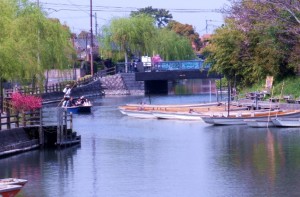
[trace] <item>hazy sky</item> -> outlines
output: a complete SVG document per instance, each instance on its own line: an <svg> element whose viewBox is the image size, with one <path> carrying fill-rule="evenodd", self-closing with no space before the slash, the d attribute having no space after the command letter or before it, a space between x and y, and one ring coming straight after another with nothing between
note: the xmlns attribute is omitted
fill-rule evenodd
<svg viewBox="0 0 300 197"><path fill-rule="evenodd" d="M130 11L134 11L140 8L144 8L150 6L154 8L160 8L169 10L172 15L174 20L184 24L189 24L195 27L196 31L201 35L212 32L217 27L221 26L223 22L223 18L222 14L214 11L220 9L229 4L227 0L209 0L205 1L197 0L123 0L93 0L93 15L97 15L97 20L98 28L107 23L114 17L125 17L130 15ZM49 17L60 19L61 23L65 23L70 27L72 32L78 33L83 30L90 31L90 0L35 0L39 2L43 10L49 13ZM95 27L96 21L94 16L93 21L93 31L95 34Z"/></svg>

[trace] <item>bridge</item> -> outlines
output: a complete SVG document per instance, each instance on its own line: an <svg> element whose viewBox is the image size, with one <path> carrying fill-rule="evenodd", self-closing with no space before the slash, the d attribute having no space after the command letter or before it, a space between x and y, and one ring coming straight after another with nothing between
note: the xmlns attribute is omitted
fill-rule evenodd
<svg viewBox="0 0 300 197"><path fill-rule="evenodd" d="M145 84L145 93L166 93L168 90L168 81L173 81L187 79L200 79L207 80L216 79L220 79L221 75L214 73L209 73L210 65L204 64L204 60L190 60L188 61L167 61L159 62L155 64L150 64L152 63L146 64L141 62L134 65L130 64L124 65L126 64L119 64L117 67L117 72L121 73L126 72L134 72L136 81L143 81Z"/></svg>

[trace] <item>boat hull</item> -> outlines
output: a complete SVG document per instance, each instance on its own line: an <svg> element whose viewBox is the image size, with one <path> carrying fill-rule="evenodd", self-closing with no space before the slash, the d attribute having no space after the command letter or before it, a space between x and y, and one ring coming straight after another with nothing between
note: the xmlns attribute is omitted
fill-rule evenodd
<svg viewBox="0 0 300 197"><path fill-rule="evenodd" d="M67 113L77 114L86 113L91 113L91 107L93 106L75 106L71 107L65 107L65 108L67 111Z"/></svg>
<svg viewBox="0 0 300 197"><path fill-rule="evenodd" d="M183 120L198 121L202 121L201 115L200 114L188 113L177 113L161 112L152 112L152 113L156 118L161 119L168 119Z"/></svg>
<svg viewBox="0 0 300 197"><path fill-rule="evenodd" d="M248 114L243 116L243 115L236 117L231 116L229 117L202 117L203 121L209 124L218 125L244 125L248 124L246 122L250 120L255 121L253 120L265 121L269 120L273 118L279 117L290 118L296 118L300 117L300 111L298 110L294 110L296 111L287 111L285 112L281 111L269 113L260 112Z"/></svg>
<svg viewBox="0 0 300 197"><path fill-rule="evenodd" d="M19 185L24 186L27 182L28 181L24 179L12 178L3 178L5 179L0 179L0 185Z"/></svg>
<svg viewBox="0 0 300 197"><path fill-rule="evenodd" d="M270 120L243 120L246 122L247 126L257 128L264 128L273 127L275 126L272 121L273 120L268 119Z"/></svg>
<svg viewBox="0 0 300 197"><path fill-rule="evenodd" d="M126 114L128 116L136 118L149 119L157 118L151 113L153 112L147 111L143 111L127 110L122 110L122 111L120 110L122 114Z"/></svg>
<svg viewBox="0 0 300 197"><path fill-rule="evenodd" d="M300 118L276 118L272 119L273 124L277 127L300 127Z"/></svg>
<svg viewBox="0 0 300 197"><path fill-rule="evenodd" d="M5 184L1 185L0 183L0 196L3 197L12 197L16 196L21 189L23 187L20 185L13 185Z"/></svg>

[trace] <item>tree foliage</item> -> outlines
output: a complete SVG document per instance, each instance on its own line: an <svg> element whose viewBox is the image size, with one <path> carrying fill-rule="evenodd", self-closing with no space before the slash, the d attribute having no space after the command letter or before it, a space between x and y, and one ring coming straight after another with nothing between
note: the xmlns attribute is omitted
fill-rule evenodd
<svg viewBox="0 0 300 197"><path fill-rule="evenodd" d="M16 1L0 0L0 25L1 29L0 36L0 78L11 79L19 79L21 82L28 81L34 78L43 79L44 70L54 68L61 68L71 63L73 48L70 41L70 33L69 29L61 25L58 20L51 20L47 18L36 5L25 0L23 1Z"/></svg>
<svg viewBox="0 0 300 197"><path fill-rule="evenodd" d="M186 38L177 34L174 32L164 28L159 28L155 27L153 18L146 15L139 15L134 17L124 18L117 18L111 21L111 24L103 29L104 34L103 35L101 51L100 53L106 58L113 58L114 60L118 60L115 58L120 58L120 54L124 54L125 62L129 61L127 58L131 56L141 56L146 55L150 56L159 53L164 60L169 60L190 59L194 58L194 53L190 41Z"/></svg>
<svg viewBox="0 0 300 197"><path fill-rule="evenodd" d="M152 39L153 49L154 54L161 54L159 55L164 58L162 59L166 61L183 60L190 60L195 58L195 54L188 38L179 35L174 32L164 28L165 29L158 29L157 31L157 35Z"/></svg>
<svg viewBox="0 0 300 197"><path fill-rule="evenodd" d="M196 51L199 51L202 45L201 41L199 37L199 34L196 32L195 31L192 25L179 23L179 22L173 20L168 24L167 28L175 32L180 35L187 37L194 46Z"/></svg>
<svg viewBox="0 0 300 197"><path fill-rule="evenodd" d="M134 17L132 16L146 15L150 16L155 19L156 23L159 28L166 26L173 17L172 14L170 14L168 10L162 9L152 8L152 6L149 6L149 7L138 9L138 11L132 11L130 15L130 16Z"/></svg>
<svg viewBox="0 0 300 197"><path fill-rule="evenodd" d="M294 75L300 63L299 59L300 39L299 41L300 25L298 18L300 15L299 6L299 2L294 1L274 0L242 0L233 3L228 13L224 26L216 30L215 35L212 37L211 44L206 50L208 57L206 60L213 63L213 70L222 73L230 80L234 75L239 81L241 86L246 85L250 85L260 79L264 79L267 75L271 75L280 78L290 75Z"/></svg>
<svg viewBox="0 0 300 197"><path fill-rule="evenodd" d="M103 44L100 53L105 56L111 58L112 56L112 52L116 52L124 54L125 61L127 62L128 55L137 54L143 54L148 53L151 49L151 39L155 31L152 18L146 15L141 15L137 17L123 18L117 18L111 21L110 26L104 27L103 32L103 40L100 42Z"/></svg>

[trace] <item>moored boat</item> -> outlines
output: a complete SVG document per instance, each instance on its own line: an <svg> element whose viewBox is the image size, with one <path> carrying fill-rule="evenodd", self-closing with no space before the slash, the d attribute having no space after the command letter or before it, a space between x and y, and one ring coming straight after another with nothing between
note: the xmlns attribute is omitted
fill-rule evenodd
<svg viewBox="0 0 300 197"><path fill-rule="evenodd" d="M160 119L167 119L184 120L189 120L202 121L202 119L203 115L198 113L193 112L189 113L179 112L163 112L155 111L151 113L157 118Z"/></svg>
<svg viewBox="0 0 300 197"><path fill-rule="evenodd" d="M84 113L91 113L91 109L92 105L83 105L79 106L75 106L67 107L62 107L67 110L67 113L77 114Z"/></svg>
<svg viewBox="0 0 300 197"><path fill-rule="evenodd" d="M300 117L300 110L288 110L284 111L278 110L274 110L276 111L271 111L267 112L267 111L260 112L260 111L240 113L234 114L232 114L228 116L218 116L202 117L203 121L209 124L218 125L245 125L247 124L245 120L266 120L271 119L277 117Z"/></svg>
<svg viewBox="0 0 300 197"><path fill-rule="evenodd" d="M12 178L2 178L4 179L0 179L0 185L5 185L3 184L10 185L19 185L24 186L27 182L28 181L24 179Z"/></svg>
<svg viewBox="0 0 300 197"><path fill-rule="evenodd" d="M151 111L147 111L139 110L141 111L133 110L120 110L122 114L124 114L128 116L138 118L149 119L156 118L152 113Z"/></svg>
<svg viewBox="0 0 300 197"><path fill-rule="evenodd" d="M4 184L0 184L0 196L3 197L12 197L16 196L19 191L21 190L22 186L20 185L16 185Z"/></svg>
<svg viewBox="0 0 300 197"><path fill-rule="evenodd" d="M278 127L300 127L300 118L282 117L284 118L276 118L272 119L273 124Z"/></svg>
<svg viewBox="0 0 300 197"><path fill-rule="evenodd" d="M275 126L272 121L271 119L264 119L260 120L256 119L246 119L248 120L243 120L246 122L247 126L257 128L264 128L273 127Z"/></svg>

